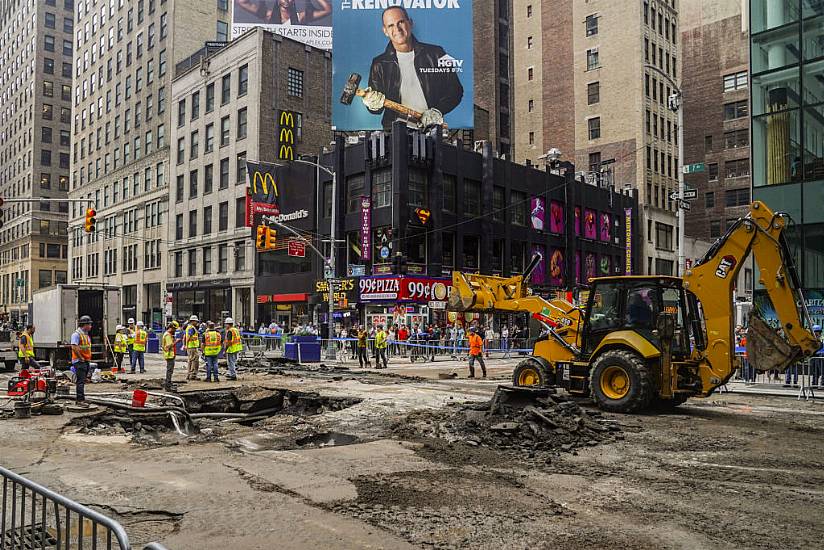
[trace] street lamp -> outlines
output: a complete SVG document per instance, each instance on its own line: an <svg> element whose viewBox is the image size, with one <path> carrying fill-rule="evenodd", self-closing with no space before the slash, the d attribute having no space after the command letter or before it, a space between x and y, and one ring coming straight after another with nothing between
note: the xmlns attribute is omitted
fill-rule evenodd
<svg viewBox="0 0 824 550"><path fill-rule="evenodd" d="M677 204L678 228L678 275L683 276L685 269L685 210L682 206L685 194L684 165L684 142L683 97L682 91L675 81L666 73L654 65L645 63L644 67L657 73L672 86L673 92L668 98L668 109L678 114L678 130L677 134L678 146L678 163L676 167L678 171L679 188Z"/></svg>
<svg viewBox="0 0 824 550"><path fill-rule="evenodd" d="M336 227L337 207L335 198L336 196L336 172L320 164L320 163L299 158L291 160L291 162L309 165L330 175L332 179L332 187L331 191L332 201L331 223L330 234L330 253L328 257L324 258L325 262L325 278L327 282L328 304L328 336L330 341L327 346L326 357L327 360L336 360L336 347L331 343L334 333L334 323L333 319L334 301L333 283L336 271L335 251L336 239ZM282 227L287 227L279 224Z"/></svg>

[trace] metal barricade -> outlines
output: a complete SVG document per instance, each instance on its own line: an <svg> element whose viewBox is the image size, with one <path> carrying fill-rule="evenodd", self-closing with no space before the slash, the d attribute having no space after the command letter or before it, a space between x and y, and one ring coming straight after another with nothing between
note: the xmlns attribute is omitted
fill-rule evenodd
<svg viewBox="0 0 824 550"><path fill-rule="evenodd" d="M0 549L5 550L48 548L81 550L85 548L95 550L99 548L128 550L132 548L126 531L118 522L98 512L69 499L0 466L0 476L2 480L2 507L0 511ZM151 543L143 548L150 550L166 550L159 543Z"/></svg>

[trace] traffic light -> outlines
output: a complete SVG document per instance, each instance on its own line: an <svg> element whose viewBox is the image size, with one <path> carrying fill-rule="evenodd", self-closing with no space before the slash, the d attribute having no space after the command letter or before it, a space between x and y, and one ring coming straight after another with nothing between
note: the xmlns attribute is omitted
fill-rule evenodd
<svg viewBox="0 0 824 550"><path fill-rule="evenodd" d="M256 248L258 251L262 251L266 250L266 244L268 233L268 228L263 225L258 225L256 229Z"/></svg>
<svg viewBox="0 0 824 550"><path fill-rule="evenodd" d="M274 250L276 246L276 238L277 230L267 227L266 232L265 246L266 250Z"/></svg>
<svg viewBox="0 0 824 550"><path fill-rule="evenodd" d="M86 209L84 229L86 233L94 233L96 226L96 211L92 208Z"/></svg>

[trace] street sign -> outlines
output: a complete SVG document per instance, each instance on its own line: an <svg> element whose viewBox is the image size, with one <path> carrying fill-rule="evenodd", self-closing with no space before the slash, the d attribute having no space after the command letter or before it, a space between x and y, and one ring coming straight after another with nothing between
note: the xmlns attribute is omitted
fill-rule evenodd
<svg viewBox="0 0 824 550"><path fill-rule="evenodd" d="M288 255L292 257L305 257L305 243L293 239L288 241Z"/></svg>
<svg viewBox="0 0 824 550"><path fill-rule="evenodd" d="M696 163L683 166L683 174L699 173L703 173L705 170L705 163Z"/></svg>
<svg viewBox="0 0 824 550"><path fill-rule="evenodd" d="M679 206L679 208L684 210L689 211L691 207L690 203L684 200L681 200Z"/></svg>
<svg viewBox="0 0 824 550"><path fill-rule="evenodd" d="M685 189L683 199L688 200L692 200L697 198L698 193L696 189ZM679 199L679 191L674 191L669 194L670 200L675 201Z"/></svg>
<svg viewBox="0 0 824 550"><path fill-rule="evenodd" d="M347 274L351 277L364 276L366 272L366 265L349 265L347 268Z"/></svg>
<svg viewBox="0 0 824 550"><path fill-rule="evenodd" d="M674 191L669 194L669 199L673 201L677 201L679 198L679 193L678 191Z"/></svg>

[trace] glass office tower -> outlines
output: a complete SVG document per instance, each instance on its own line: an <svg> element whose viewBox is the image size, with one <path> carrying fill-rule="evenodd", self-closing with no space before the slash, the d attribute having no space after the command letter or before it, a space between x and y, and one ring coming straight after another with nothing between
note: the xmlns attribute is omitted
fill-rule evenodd
<svg viewBox="0 0 824 550"><path fill-rule="evenodd" d="M824 320L824 239L824 0L750 0L751 140L753 198L767 203L772 209L788 212L797 226L788 233L791 245L796 251L796 262L811 312L818 323Z"/></svg>

